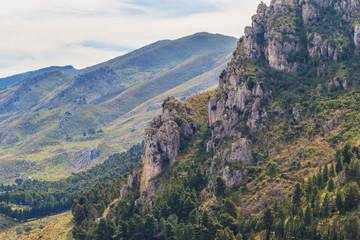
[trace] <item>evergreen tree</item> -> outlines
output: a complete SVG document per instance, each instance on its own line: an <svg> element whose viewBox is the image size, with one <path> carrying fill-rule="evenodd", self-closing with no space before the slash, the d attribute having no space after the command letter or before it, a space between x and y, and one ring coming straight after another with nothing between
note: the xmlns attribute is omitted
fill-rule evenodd
<svg viewBox="0 0 360 240"><path fill-rule="evenodd" d="M298 208L299 208L301 201L302 191L299 183L296 183L293 195L293 198L292 202L293 204L294 210L296 213Z"/></svg>
<svg viewBox="0 0 360 240"><path fill-rule="evenodd" d="M155 224L156 220L153 215L148 214L148 215L145 216L144 232L144 236L145 238L150 240L153 239L153 238L155 234Z"/></svg>
<svg viewBox="0 0 360 240"><path fill-rule="evenodd" d="M326 184L327 183L329 178L328 167L329 166L325 165L323 173L323 183Z"/></svg>
<svg viewBox="0 0 360 240"><path fill-rule="evenodd" d="M74 218L75 223L76 225L80 225L81 223L85 218L85 214L83 205L81 205L77 203L76 203L72 211Z"/></svg>
<svg viewBox="0 0 360 240"><path fill-rule="evenodd" d="M328 194L326 194L323 201L322 206L322 217L327 218L329 217L330 213L330 206Z"/></svg>
<svg viewBox="0 0 360 240"><path fill-rule="evenodd" d="M101 218L99 224L98 223L95 232L95 239L100 240L112 240L115 232L115 228L112 222L107 220L103 218Z"/></svg>
<svg viewBox="0 0 360 240"><path fill-rule="evenodd" d="M345 211L349 211L352 210L358 206L360 199L359 187L358 186L356 182L352 182L346 187L345 192L345 198L344 209Z"/></svg>
<svg viewBox="0 0 360 240"><path fill-rule="evenodd" d="M338 174L343 170L343 166L342 161L340 156L338 156L336 162L337 160L336 167L336 173L338 173Z"/></svg>
<svg viewBox="0 0 360 240"><path fill-rule="evenodd" d="M170 223L166 221L165 224L165 240L175 240L175 230L174 226Z"/></svg>
<svg viewBox="0 0 360 240"><path fill-rule="evenodd" d="M332 176L329 180L327 186L328 184L328 190L329 192L333 192L335 188L335 186Z"/></svg>
<svg viewBox="0 0 360 240"><path fill-rule="evenodd" d="M345 234L347 239L359 239L360 235L360 224L357 216L352 216L345 220L344 226Z"/></svg>
<svg viewBox="0 0 360 240"><path fill-rule="evenodd" d="M346 143L345 145L342 153L343 159L344 164L349 164L351 160L351 147L349 143Z"/></svg>
<svg viewBox="0 0 360 240"><path fill-rule="evenodd" d="M312 185L312 181L309 179L306 184L305 191L307 200L308 199L309 199L311 198L313 186Z"/></svg>
<svg viewBox="0 0 360 240"><path fill-rule="evenodd" d="M317 182L317 186L318 184L319 188L322 188L323 186L323 177L322 168L323 167L319 166L318 172L316 176Z"/></svg>
<svg viewBox="0 0 360 240"><path fill-rule="evenodd" d="M312 223L312 214L311 207L308 205L305 211L304 222L305 226L310 226Z"/></svg>
<svg viewBox="0 0 360 240"><path fill-rule="evenodd" d="M342 213L344 209L344 202L343 197L339 189L338 190L336 194L335 204L337 209L338 209L340 213Z"/></svg>
<svg viewBox="0 0 360 240"><path fill-rule="evenodd" d="M216 179L216 183L215 188L216 196L222 197L224 195L226 188L225 182L222 177L217 177Z"/></svg>
<svg viewBox="0 0 360 240"><path fill-rule="evenodd" d="M272 227L274 222L274 218L273 213L271 208L266 208L264 211L263 217L262 219L263 225L263 229L267 230L266 231L266 239L268 240L270 239L270 235Z"/></svg>
<svg viewBox="0 0 360 240"><path fill-rule="evenodd" d="M227 227L223 230L218 230L215 237L215 240L236 240L235 237L234 232Z"/></svg>
<svg viewBox="0 0 360 240"><path fill-rule="evenodd" d="M335 178L335 171L334 166L335 165L331 164L329 175L329 177L334 178Z"/></svg>

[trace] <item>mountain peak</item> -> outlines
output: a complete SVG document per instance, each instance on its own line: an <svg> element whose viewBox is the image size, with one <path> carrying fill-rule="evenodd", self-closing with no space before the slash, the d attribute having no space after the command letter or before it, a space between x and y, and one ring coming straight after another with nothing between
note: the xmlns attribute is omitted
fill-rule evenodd
<svg viewBox="0 0 360 240"><path fill-rule="evenodd" d="M253 21L251 27L246 27L245 32L245 36L240 39L239 45L236 51L239 59L247 60L260 58L264 56L270 66L278 70L290 72L297 72L299 67L306 61L308 57L317 57L331 59L337 61L354 52L354 47L360 45L360 28L357 22L359 14L359 2L355 0L351 1L323 0L312 1L304 0L272 0L270 6L262 3L258 6L257 14L252 17ZM352 37L349 33L353 33Z"/></svg>

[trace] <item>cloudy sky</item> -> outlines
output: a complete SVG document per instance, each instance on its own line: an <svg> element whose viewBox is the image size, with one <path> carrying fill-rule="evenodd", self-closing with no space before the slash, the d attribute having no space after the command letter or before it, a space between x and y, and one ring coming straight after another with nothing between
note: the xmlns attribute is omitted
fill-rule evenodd
<svg viewBox="0 0 360 240"><path fill-rule="evenodd" d="M1 0L0 17L0 77L3 77L48 66L72 65L76 68L82 68L105 61L158 40L167 39L174 39L200 32L218 33L238 37L243 35L244 26L251 24L251 16L256 12L256 8L260 1L256 0L50 0ZM267 4L271 0L262 0Z"/></svg>

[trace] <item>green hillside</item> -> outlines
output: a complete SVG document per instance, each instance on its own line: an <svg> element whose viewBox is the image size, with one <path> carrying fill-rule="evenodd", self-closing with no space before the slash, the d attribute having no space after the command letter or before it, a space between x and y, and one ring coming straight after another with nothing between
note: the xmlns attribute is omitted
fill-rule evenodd
<svg viewBox="0 0 360 240"><path fill-rule="evenodd" d="M218 34L199 33L173 41L168 40L160 41L104 63L78 71L74 74L68 68L58 70L54 68L50 68L11 77L16 84L0 91L0 178L0 183L11 183L17 178L27 179L29 177L36 179L61 179L73 173L87 168L106 159L111 154L129 149L133 144L141 143L146 122L156 115L156 111L142 110L135 121L129 112L150 101L157 110L167 95L177 92L184 98L205 90L211 85L216 85L218 76L231 56L236 44L236 39Z"/></svg>

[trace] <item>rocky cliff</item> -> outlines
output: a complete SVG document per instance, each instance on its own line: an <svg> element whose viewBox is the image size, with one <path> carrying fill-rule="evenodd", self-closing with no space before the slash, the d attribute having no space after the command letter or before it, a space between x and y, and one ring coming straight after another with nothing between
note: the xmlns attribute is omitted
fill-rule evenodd
<svg viewBox="0 0 360 240"><path fill-rule="evenodd" d="M306 61L306 55L330 58L336 61L351 53L354 45L359 46L359 26L357 22L359 11L359 2L356 0L347 1L331 0L319 0L315 1L305 0L272 0L269 7L262 3L258 8L257 13L252 19L252 26L245 29L245 36L240 39L235 58L244 60L255 59L264 56L270 66L278 70L290 72L297 72L298 68ZM331 21L333 28L326 31L322 26L324 21ZM353 40L349 37L351 32L354 32ZM347 29L343 27L346 24L352 28ZM342 41L334 41L334 36ZM337 16L341 21L336 21ZM331 11L332 15L327 14Z"/></svg>
<svg viewBox="0 0 360 240"><path fill-rule="evenodd" d="M165 166L172 165L176 162L181 145L194 133L194 127L190 117L191 109L185 106L184 103L173 97L169 97L164 101L162 114L154 118L150 123L150 127L146 130L144 142L143 168L140 187L140 192L144 192L149 188L150 180L160 173Z"/></svg>
<svg viewBox="0 0 360 240"><path fill-rule="evenodd" d="M267 80L262 73L261 69L249 67L249 61L265 59L268 65L274 69L282 71L294 73L311 58L320 58L324 61L329 60L337 61L354 53L355 47L360 45L360 29L357 18L359 14L359 1L354 0L350 1L322 0L313 1L303 0L272 0L270 6L262 3L258 6L257 14L252 17L252 26L245 28L245 36L240 39L237 48L234 53L234 57L220 77L218 91L210 98L208 107L209 113L209 122L213 138L208 144L208 152L213 148L214 143L227 136L241 138L241 133L233 127L241 121L245 121L249 131L257 131L263 129L262 121L267 118L268 114L264 104L270 100L273 94L266 87ZM328 85L329 90L336 85L347 88L347 80L343 78L330 81ZM296 122L300 122L302 118L298 106L293 106L293 115ZM332 29L328 31L321 28L325 21L332 21ZM341 20L336 22L336 16ZM346 29L345 24L350 27Z"/></svg>
<svg viewBox="0 0 360 240"><path fill-rule="evenodd" d="M312 59L321 59L321 61L339 61L354 53L360 44L360 28L356 20L359 13L359 2L355 0L350 1L322 0L313 1L305 0L272 0L270 6L262 3L258 6L257 13L252 18L252 25L245 28L245 34L239 41L233 58L220 76L218 89L210 98L208 102L209 126L211 133L211 139L207 142L206 151L213 154L212 169L219 158L222 162L218 167L217 174L222 173L227 185L232 186L240 184L232 179L241 179L247 174L242 172L234 173L226 165L234 163L251 164L253 159L252 148L252 142L245 138L245 132L259 132L264 130L269 119L269 105L274 96L273 90L269 87L269 77L266 72L266 66L283 72L296 73ZM181 136L188 136L194 133L188 120L179 124L175 120L180 112L187 114L190 110L172 98L165 101L163 114L151 121L151 128L146 131L145 142L144 165L141 186L142 193L148 186L149 180L161 172L165 163L173 164L179 152ZM331 79L326 86L319 85L315 92L319 93L323 88L327 87L329 91L340 86L346 89L348 85L346 77ZM304 113L302 107L295 103L291 108L292 120L295 124L304 120ZM332 29L327 30L322 27L332 21ZM223 146L229 136L233 140L230 145ZM263 61L263 65L259 67L251 63ZM170 105L177 106L175 110L167 109ZM289 125L289 132L293 131Z"/></svg>

